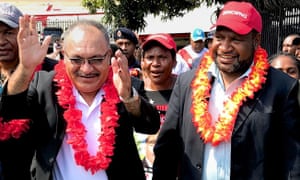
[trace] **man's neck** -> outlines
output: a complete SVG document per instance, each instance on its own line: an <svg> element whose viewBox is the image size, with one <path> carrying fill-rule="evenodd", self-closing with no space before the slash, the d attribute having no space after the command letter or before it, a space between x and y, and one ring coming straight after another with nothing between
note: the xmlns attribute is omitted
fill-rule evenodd
<svg viewBox="0 0 300 180"><path fill-rule="evenodd" d="M15 69L17 65L17 62L7 62L3 61L5 62L1 61L3 62L0 61L0 71L1 75L6 76L7 76L7 77L11 75L11 74Z"/></svg>

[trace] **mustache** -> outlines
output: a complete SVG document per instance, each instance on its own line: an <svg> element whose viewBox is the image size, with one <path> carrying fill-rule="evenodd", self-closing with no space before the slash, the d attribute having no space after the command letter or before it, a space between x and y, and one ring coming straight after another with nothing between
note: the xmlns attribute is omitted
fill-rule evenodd
<svg viewBox="0 0 300 180"><path fill-rule="evenodd" d="M100 73L92 73L86 74L81 72L77 72L76 75L82 77L87 78L91 78L95 77L100 76Z"/></svg>

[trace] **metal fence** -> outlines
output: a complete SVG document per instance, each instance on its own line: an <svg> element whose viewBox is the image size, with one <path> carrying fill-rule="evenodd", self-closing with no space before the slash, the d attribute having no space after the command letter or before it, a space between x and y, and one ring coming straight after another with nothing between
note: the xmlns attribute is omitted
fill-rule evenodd
<svg viewBox="0 0 300 180"><path fill-rule="evenodd" d="M67 30L70 25L79 20L84 19L90 19L95 20L99 22L101 22L102 18L102 15L97 15L97 14L95 15L88 15L82 16L78 15L74 16L52 16L51 18L47 19L45 24L44 25L42 21L38 21L37 24L37 29L41 34L42 36L43 28L48 27L59 27L63 29L64 31ZM110 34L111 28L110 26L106 26Z"/></svg>
<svg viewBox="0 0 300 180"><path fill-rule="evenodd" d="M263 47L268 51L269 55L273 54L281 50L281 45L283 40L287 35L292 33L296 33L300 34L300 8L283 8L278 11L271 12L265 13L267 12L261 12L263 21L262 45L262 47Z"/></svg>
<svg viewBox="0 0 300 180"><path fill-rule="evenodd" d="M300 33L300 8L284 8L271 12L261 12L263 20L263 24L262 41L261 45L266 49L269 55L273 54L281 50L281 45L283 40L286 35L293 33ZM65 18L51 20L47 20L47 26L56 27L61 27L64 31L73 23L79 20L81 18L77 17L77 19L63 19ZM37 28L41 33L43 27L41 23L39 23ZM101 17L98 15L97 20L101 21ZM111 30L108 26L109 32Z"/></svg>

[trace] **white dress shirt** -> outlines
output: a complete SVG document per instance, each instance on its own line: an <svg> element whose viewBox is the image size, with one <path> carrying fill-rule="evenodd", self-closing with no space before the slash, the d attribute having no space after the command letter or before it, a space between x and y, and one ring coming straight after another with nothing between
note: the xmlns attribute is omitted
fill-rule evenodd
<svg viewBox="0 0 300 180"><path fill-rule="evenodd" d="M226 142L222 142L217 146L213 146L209 143L205 144L204 155L203 171L203 175L202 180L230 180L231 151L231 141ZM209 101L209 111L211 115L213 122L216 122L219 116L223 109L223 105L224 103L234 91L237 88L241 85L244 79L248 76L250 72L250 68L241 76L235 80L229 85L226 90L219 71L214 62L209 70L209 74L212 75L215 79L212 85L211 94Z"/></svg>
<svg viewBox="0 0 300 180"><path fill-rule="evenodd" d="M74 157L74 153L73 149L70 144L67 143L68 135L66 134L65 136L58 154L56 158L56 163L54 164L53 177L54 180L108 180L105 170L100 170L93 175L90 171L86 171L82 166L76 164ZM101 116L100 111L101 106L100 105L103 98L102 95L104 95L104 91L99 91L90 107L88 104L87 104L77 90L73 87L73 93L76 99L76 108L82 111L82 122L86 130L87 130L86 139L88 146L88 152L92 155L96 155L98 148L99 144L98 139L100 132L101 126L101 122L100 118Z"/></svg>

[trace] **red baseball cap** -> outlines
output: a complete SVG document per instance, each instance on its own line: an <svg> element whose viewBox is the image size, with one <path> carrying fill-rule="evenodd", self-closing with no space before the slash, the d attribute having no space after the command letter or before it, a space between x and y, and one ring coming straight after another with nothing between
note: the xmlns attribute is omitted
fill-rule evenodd
<svg viewBox="0 0 300 180"><path fill-rule="evenodd" d="M175 42L171 35L163 33L157 33L159 34L155 34L149 35L143 43L141 47L142 47L143 50L146 44L147 45L148 43L152 41L156 41L162 45L166 48L170 50L174 49L176 53L177 49L177 47Z"/></svg>
<svg viewBox="0 0 300 180"><path fill-rule="evenodd" d="M242 2L230 1L224 5L218 18L215 25L212 27L223 26L224 26L230 29L236 33L242 35L248 34L253 29L260 33L262 30L262 19L260 14L252 4L247 2Z"/></svg>

